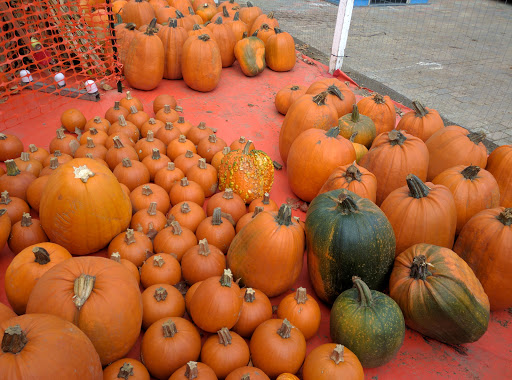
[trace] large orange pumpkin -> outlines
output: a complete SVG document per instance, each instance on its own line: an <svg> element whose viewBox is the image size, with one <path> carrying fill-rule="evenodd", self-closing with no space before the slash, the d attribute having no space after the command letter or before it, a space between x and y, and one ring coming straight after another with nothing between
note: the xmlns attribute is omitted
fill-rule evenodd
<svg viewBox="0 0 512 380"><path fill-rule="evenodd" d="M280 72L289 71L294 67L296 62L295 47L295 43L293 38L289 33L281 31L279 28L274 28L275 34L270 36L265 43L265 57L267 65L271 70Z"/></svg>
<svg viewBox="0 0 512 380"><path fill-rule="evenodd" d="M41 225L52 242L61 245L73 254L82 255L94 252L104 247L118 234L129 226L132 211L131 202L122 189L118 181L109 169L94 160L87 158L73 160L61 166L50 178L43 192L40 205L40 213Z"/></svg>
<svg viewBox="0 0 512 380"><path fill-rule="evenodd" d="M396 113L394 104L389 96L383 96L379 94L376 94L362 99L357 103L358 109L360 114L370 117L375 124L377 136L381 133L391 131L396 126Z"/></svg>
<svg viewBox="0 0 512 380"><path fill-rule="evenodd" d="M161 28L157 34L162 41L164 48L164 72L163 77L167 79L182 79L182 71L181 66L182 62L183 46L188 37L187 31L183 27L178 27L176 19L170 19L168 25Z"/></svg>
<svg viewBox="0 0 512 380"><path fill-rule="evenodd" d="M151 20L155 17L155 12L152 6L147 1L139 0L129 0L127 4L125 4L120 13L124 22L127 23L134 23L136 26L138 28L146 24L149 24Z"/></svg>
<svg viewBox="0 0 512 380"><path fill-rule="evenodd" d="M182 66L182 72L185 83L191 88L197 91L206 92L211 91L219 84L222 67L222 60L220 50L216 42L207 35L205 34L198 36L190 36L183 45Z"/></svg>
<svg viewBox="0 0 512 380"><path fill-rule="evenodd" d="M43 313L56 315L75 324L89 337L100 357L101 363L105 365L124 356L131 348L139 336L142 320L142 302L139 287L130 271L118 263L105 258L92 256L73 258L63 261L45 273L38 281L31 292L27 306L27 313Z"/></svg>

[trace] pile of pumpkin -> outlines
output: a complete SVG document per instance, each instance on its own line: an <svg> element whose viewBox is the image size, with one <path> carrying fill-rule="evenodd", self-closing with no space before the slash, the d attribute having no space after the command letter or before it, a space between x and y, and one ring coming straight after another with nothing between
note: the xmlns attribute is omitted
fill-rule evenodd
<svg viewBox="0 0 512 380"><path fill-rule="evenodd" d="M262 72L266 66L275 71L290 71L296 62L294 41L291 35L279 29L279 24L272 12L266 15L257 7L248 2L248 6L243 8L232 0L226 1L217 8L214 0L196 1L192 3L188 0L152 0L148 2L140 0L123 1L119 10L116 6L120 1L115 2L114 7L118 12L120 22L115 26L120 60L124 66L124 75L129 85L136 89L149 90L156 88L162 79L182 79L192 89L204 92L213 90L219 84L222 68L229 67L237 60L243 73L250 77L255 76Z"/></svg>

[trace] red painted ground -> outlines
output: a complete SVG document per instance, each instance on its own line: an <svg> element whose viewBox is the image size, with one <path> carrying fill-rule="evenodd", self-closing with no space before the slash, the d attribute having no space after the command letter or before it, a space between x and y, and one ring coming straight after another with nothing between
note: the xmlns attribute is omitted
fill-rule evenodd
<svg viewBox="0 0 512 380"><path fill-rule="evenodd" d="M274 96L278 90L288 84L308 85L317 79L330 76L323 65L311 65L298 61L296 67L289 73L276 73L266 69L259 77L248 78L243 75L236 63L233 67L223 70L220 85L212 92L204 94L190 90L182 81L164 81L156 90L149 92L132 91L134 95L142 99L147 112L152 115L152 101L158 94L165 93L173 95L184 109L184 117L195 125L204 120L207 125L218 129L217 135L229 143L242 135L253 140L257 148L266 151L274 160L279 161L278 142L279 130L284 117L274 109ZM365 370L366 379L390 380L433 379L512 379L512 314L506 311L492 313L488 331L478 342L466 345L467 355L460 354L452 348L433 340L428 340L411 330L407 330L404 344L395 359L386 365L378 368ZM114 91L102 94L102 101L98 103L75 100L55 109L54 113L29 120L21 125L6 129L4 133L17 134L27 146L32 143L46 148L60 125L60 113L69 107L79 108L88 119L103 114L117 100L124 96ZM287 183L286 171L276 171L271 197L280 204L293 195ZM329 342L329 309L321 303L323 317L321 328L317 335L308 342L308 352L319 344ZM7 246L0 253L0 302L7 303L3 287L5 270L13 257ZM304 269L294 288L303 286L313 293L304 261ZM139 359L139 340L129 356ZM271 300L273 305L277 305L283 296ZM294 214L304 219L305 214L295 210Z"/></svg>

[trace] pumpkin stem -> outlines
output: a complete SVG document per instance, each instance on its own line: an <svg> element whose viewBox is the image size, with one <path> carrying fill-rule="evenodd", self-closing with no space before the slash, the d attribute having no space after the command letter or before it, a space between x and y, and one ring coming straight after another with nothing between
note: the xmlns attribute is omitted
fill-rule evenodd
<svg viewBox="0 0 512 380"><path fill-rule="evenodd" d="M41 265L45 265L51 261L49 253L44 248L40 247L35 247L32 249L32 253L33 251L35 257L34 262L35 262Z"/></svg>
<svg viewBox="0 0 512 380"><path fill-rule="evenodd" d="M184 375L186 379L191 380L198 378L199 375L198 372L197 362L191 361L189 361L186 365L186 367Z"/></svg>
<svg viewBox="0 0 512 380"><path fill-rule="evenodd" d="M227 146L223 148L222 153L224 156L231 152L231 148L228 146Z"/></svg>
<svg viewBox="0 0 512 380"><path fill-rule="evenodd" d="M154 140L154 132L151 130L150 129L147 133L146 140L148 142L153 142Z"/></svg>
<svg viewBox="0 0 512 380"><path fill-rule="evenodd" d="M157 32L156 26L157 20L156 18L153 18L149 24L147 29L145 33L145 34L150 36L154 35L155 32Z"/></svg>
<svg viewBox="0 0 512 380"><path fill-rule="evenodd" d="M2 351L5 353L17 354L22 351L28 340L25 334L19 325L9 326L4 332L4 335L1 344Z"/></svg>
<svg viewBox="0 0 512 380"><path fill-rule="evenodd" d="M85 158L95 159L94 158L92 154L93 153L86 153L85 156Z"/></svg>
<svg viewBox="0 0 512 380"><path fill-rule="evenodd" d="M194 153L192 151L188 150L187 150L185 154L185 157L188 158L192 158L194 157Z"/></svg>
<svg viewBox="0 0 512 380"><path fill-rule="evenodd" d="M424 255L420 255L415 257L414 256L412 263L410 273L410 277L417 280L420 279L425 281L427 277L432 275L432 273L428 270L428 266L432 264L426 262L426 256Z"/></svg>
<svg viewBox="0 0 512 380"><path fill-rule="evenodd" d="M30 159L30 154L27 152L22 152L20 156L20 159L25 162L29 161Z"/></svg>
<svg viewBox="0 0 512 380"><path fill-rule="evenodd" d="M468 179L472 181L476 179L477 176L480 171L480 167L471 165L462 170L461 173L465 179Z"/></svg>
<svg viewBox="0 0 512 380"><path fill-rule="evenodd" d="M162 324L163 334L163 335L165 338L174 337L175 335L178 331L176 326L172 319L170 319L168 320Z"/></svg>
<svg viewBox="0 0 512 380"><path fill-rule="evenodd" d="M119 263L121 262L121 257L119 253L120 252L113 252L110 257L110 259Z"/></svg>
<svg viewBox="0 0 512 380"><path fill-rule="evenodd" d="M341 91L337 86L333 84L334 85L330 85L327 90L328 93L337 97L341 100L344 100L344 96Z"/></svg>
<svg viewBox="0 0 512 380"><path fill-rule="evenodd" d="M83 183L87 183L87 182L89 178L94 176L96 174L90 170L86 165L84 165L77 167L73 167L74 171L75 178L76 178L80 179Z"/></svg>
<svg viewBox="0 0 512 380"><path fill-rule="evenodd" d="M185 143L186 141L187 140L185 135L180 135L178 139L179 142L181 143Z"/></svg>
<svg viewBox="0 0 512 380"><path fill-rule="evenodd" d="M285 318L281 326L277 331L277 333L281 338L286 339L290 338L291 336L291 331L293 327L289 321Z"/></svg>
<svg viewBox="0 0 512 380"><path fill-rule="evenodd" d="M239 21L239 12L237 11L234 16L233 21Z"/></svg>
<svg viewBox="0 0 512 380"><path fill-rule="evenodd" d="M253 218L259 214L260 213L264 211L264 208L261 206L256 206L253 214L252 217Z"/></svg>
<svg viewBox="0 0 512 380"><path fill-rule="evenodd" d="M160 255L157 255L153 256L153 266L161 267L166 263Z"/></svg>
<svg viewBox="0 0 512 380"><path fill-rule="evenodd" d="M206 34L201 34L203 35L198 36L198 39L205 42L209 40L210 40L210 36Z"/></svg>
<svg viewBox="0 0 512 380"><path fill-rule="evenodd" d="M219 281L222 287L231 287L232 282L233 278L232 273L230 269L225 269Z"/></svg>
<svg viewBox="0 0 512 380"><path fill-rule="evenodd" d="M340 362L344 362L344 346L339 344L337 344L332 353L330 357L331 361L332 359L337 366Z"/></svg>
<svg viewBox="0 0 512 380"><path fill-rule="evenodd" d="M54 170L58 168L59 164L58 159L58 157L54 157L50 158L50 166L49 164L50 169Z"/></svg>
<svg viewBox="0 0 512 380"><path fill-rule="evenodd" d="M182 187L189 186L188 178L187 177L183 177L180 182L180 183Z"/></svg>
<svg viewBox="0 0 512 380"><path fill-rule="evenodd" d="M89 149L95 148L95 145L93 139L90 137L85 138L87 139L87 148L91 148Z"/></svg>
<svg viewBox="0 0 512 380"><path fill-rule="evenodd" d="M120 378L125 380L129 380L130 375L131 376L134 376L134 366L129 363L124 363L120 368L119 372L118 373L117 378Z"/></svg>
<svg viewBox="0 0 512 380"><path fill-rule="evenodd" d="M0 134L0 140L6 140L7 138L7 136L5 134L1 133Z"/></svg>
<svg viewBox="0 0 512 380"><path fill-rule="evenodd" d="M194 32L195 30L199 30L203 28L198 24L194 24L193 27ZM205 5L207 5L206 3Z"/></svg>
<svg viewBox="0 0 512 380"><path fill-rule="evenodd" d="M152 216L156 215L157 207L157 202L151 202L147 210L148 215Z"/></svg>
<svg viewBox="0 0 512 380"><path fill-rule="evenodd" d="M234 194L232 189L230 188L226 188L222 197L222 198L227 200L232 199L234 198Z"/></svg>
<svg viewBox="0 0 512 380"><path fill-rule="evenodd" d="M467 136L471 141L477 145L485 139L486 135L484 132L472 132L467 135Z"/></svg>
<svg viewBox="0 0 512 380"><path fill-rule="evenodd" d="M136 242L134 234L134 230L132 229L127 229L125 234L125 238L124 240L127 245L129 245Z"/></svg>
<svg viewBox="0 0 512 380"><path fill-rule="evenodd" d="M67 136L64 133L65 129L64 128L60 128L56 130L56 137L59 139L63 139Z"/></svg>
<svg viewBox="0 0 512 380"><path fill-rule="evenodd" d="M250 375L249 373L242 375L241 379L239 380L251 380Z"/></svg>
<svg viewBox="0 0 512 380"><path fill-rule="evenodd" d="M126 100L130 100L133 99L132 94L131 96L131 91L127 91L126 94L125 100L126 98Z"/></svg>
<svg viewBox="0 0 512 380"><path fill-rule="evenodd" d="M168 162L167 169L168 170L172 171L175 170L175 164L172 162Z"/></svg>
<svg viewBox="0 0 512 380"><path fill-rule="evenodd" d="M76 307L80 310L87 300L91 294L94 287L95 281L95 276L85 275L87 274L82 274L77 278L75 279L74 284L74 292L73 301Z"/></svg>
<svg viewBox="0 0 512 380"><path fill-rule="evenodd" d="M326 136L334 138L338 136L340 131L340 129L337 125L337 127L330 128L326 133Z"/></svg>
<svg viewBox="0 0 512 380"><path fill-rule="evenodd" d="M125 117L124 116L124 115L119 115L118 118L118 124L123 127L128 125L127 124ZM132 107L134 107L133 105Z"/></svg>
<svg viewBox="0 0 512 380"><path fill-rule="evenodd" d="M131 160L127 157L126 157L122 159L122 163L123 167L132 167L132 165Z"/></svg>
<svg viewBox="0 0 512 380"><path fill-rule="evenodd" d="M199 241L199 249L198 253L203 256L208 256L211 252L206 238Z"/></svg>
<svg viewBox="0 0 512 380"><path fill-rule="evenodd" d="M185 122L185 120L183 116L179 116L178 121L176 121L180 124L184 124Z"/></svg>
<svg viewBox="0 0 512 380"><path fill-rule="evenodd" d="M164 126L165 130L172 130L174 127L172 122L166 122L165 127Z"/></svg>
<svg viewBox="0 0 512 380"><path fill-rule="evenodd" d="M274 17L274 13L275 15L274 11L270 11L272 12L269 12L267 16L269 19L273 19Z"/></svg>
<svg viewBox="0 0 512 380"><path fill-rule="evenodd" d="M29 144L29 151L32 153L34 153L38 151L37 145L36 147L34 144Z"/></svg>
<svg viewBox="0 0 512 380"><path fill-rule="evenodd" d="M286 204L282 204L279 209L278 213L275 219L276 222L281 226L281 225L288 226L292 224L291 215L292 214L290 206Z"/></svg>
<svg viewBox="0 0 512 380"><path fill-rule="evenodd" d="M156 120L154 118L150 118L148 121L149 124L154 125L156 124ZM150 131L153 137L153 132L154 131L150 130L148 131L148 135Z"/></svg>
<svg viewBox="0 0 512 380"><path fill-rule="evenodd" d="M397 130L393 129L395 130L391 130L388 134L388 137L390 141L390 145L393 146L399 145L401 146L407 139L405 135L400 132L402 131Z"/></svg>
<svg viewBox="0 0 512 380"><path fill-rule="evenodd" d="M98 130L94 127L91 127L89 130L90 135L94 135L93 136L97 134L98 134Z"/></svg>
<svg viewBox="0 0 512 380"><path fill-rule="evenodd" d="M150 186L148 185L144 185L142 188L142 195L147 196L149 196L153 194L153 191L152 191Z"/></svg>
<svg viewBox="0 0 512 380"><path fill-rule="evenodd" d="M203 121L199 123L197 127L197 128L201 130L205 130L206 128L206 126L205 121L204 123Z"/></svg>
<svg viewBox="0 0 512 380"><path fill-rule="evenodd" d="M218 207L214 209L212 217L212 225L219 225L223 223L222 218L222 212L220 207Z"/></svg>
<svg viewBox="0 0 512 380"><path fill-rule="evenodd" d="M167 298L168 294L168 293L165 288L161 287L160 287L156 289L154 294L153 296L157 302L159 302L163 301Z"/></svg>
<svg viewBox="0 0 512 380"><path fill-rule="evenodd" d="M180 211L185 214L190 213L188 212L192 212L191 211L189 204L186 202L184 202L181 206Z"/></svg>
<svg viewBox="0 0 512 380"><path fill-rule="evenodd" d="M377 93L373 96L373 100L374 100L376 104L384 104L385 102L385 100L383 96Z"/></svg>
<svg viewBox="0 0 512 380"><path fill-rule="evenodd" d="M253 7L254 6L252 2L251 1L247 1L246 6L249 7Z"/></svg>
<svg viewBox="0 0 512 380"><path fill-rule="evenodd" d="M349 141L353 143L355 139L355 138L358 134L360 132L356 131L351 135L351 138L350 136Z"/></svg>
<svg viewBox="0 0 512 380"><path fill-rule="evenodd" d="M7 209L0 209L0 217L7 213Z"/></svg>
<svg viewBox="0 0 512 380"><path fill-rule="evenodd" d="M266 192L263 197L262 204L267 205L271 204L270 203L270 199L269 194L270 193Z"/></svg>
<svg viewBox="0 0 512 380"><path fill-rule="evenodd" d="M505 208L497 217L498 220L506 226L511 226L512 224L512 208Z"/></svg>
<svg viewBox="0 0 512 380"><path fill-rule="evenodd" d="M248 37L248 33L245 31L244 30L242 37L242 39L244 39Z"/></svg>
<svg viewBox="0 0 512 380"><path fill-rule="evenodd" d="M154 160L160 160L161 158L161 156L158 148L153 148L152 151L152 157L150 157Z"/></svg>
<svg viewBox="0 0 512 380"><path fill-rule="evenodd" d="M54 157L58 157L62 156L62 154L60 150L55 150L55 152L53 154Z"/></svg>
<svg viewBox="0 0 512 380"><path fill-rule="evenodd" d="M354 163L347 168L346 172L342 175L348 183L350 183L355 180L359 182L361 182L362 173L361 173L357 167L354 161Z"/></svg>
<svg viewBox="0 0 512 380"><path fill-rule="evenodd" d="M362 281L360 277L356 276L352 276L352 281L354 285L357 289L359 294L359 298L360 306L363 307L367 307L371 306L373 302L373 298L370 290L364 281Z"/></svg>
<svg viewBox="0 0 512 380"><path fill-rule="evenodd" d="M189 14L191 15L195 15L195 13L192 7L188 7Z"/></svg>
<svg viewBox="0 0 512 380"><path fill-rule="evenodd" d="M119 149L125 148L124 147L124 146L119 137L120 136L114 136L113 140L113 144L114 148Z"/></svg>
<svg viewBox="0 0 512 380"><path fill-rule="evenodd" d="M229 17L229 13L228 12L226 6L223 6L222 11L224 17Z"/></svg>
<svg viewBox="0 0 512 380"><path fill-rule="evenodd" d="M325 105L325 103L328 93L329 92L325 91L318 94L313 97L313 102L314 102L319 106Z"/></svg>
<svg viewBox="0 0 512 380"><path fill-rule="evenodd" d="M211 143L216 143L217 141L216 135L214 134L212 134L208 136L208 141Z"/></svg>
<svg viewBox="0 0 512 380"><path fill-rule="evenodd" d="M232 344L232 337L231 337L229 329L228 329L225 327L224 327L217 331L217 332L219 340L219 344L221 344L225 346Z"/></svg>
<svg viewBox="0 0 512 380"><path fill-rule="evenodd" d="M299 304L305 304L308 299L307 294L306 288L300 287L299 287L296 292L295 299L298 305Z"/></svg>
<svg viewBox="0 0 512 380"><path fill-rule="evenodd" d="M429 193L430 189L426 184L421 181L416 175L412 174L408 174L406 178L407 185L409 188L409 195L417 199L425 197L427 197Z"/></svg>
<svg viewBox="0 0 512 380"><path fill-rule="evenodd" d="M113 108L115 110L120 110L120 101L115 101Z"/></svg>
<svg viewBox="0 0 512 380"><path fill-rule="evenodd" d="M418 100L416 100L412 102L413 108L415 111L415 116L418 117L422 117L426 116L429 112Z"/></svg>
<svg viewBox="0 0 512 380"><path fill-rule="evenodd" d="M247 288L245 292L244 299L245 302L247 302L251 303L255 301L255 293L254 289L250 288Z"/></svg>
<svg viewBox="0 0 512 380"><path fill-rule="evenodd" d="M168 21L168 27L173 28L177 28L177 19L175 18L169 18Z"/></svg>
<svg viewBox="0 0 512 380"><path fill-rule="evenodd" d="M242 152L243 154L247 154L249 153L251 144L253 143L252 140L248 140L244 147Z"/></svg>
<svg viewBox="0 0 512 380"><path fill-rule="evenodd" d="M354 104L353 106L353 110L351 116L351 121L355 123L359 122L360 120L360 115L358 109L357 104Z"/></svg>
<svg viewBox="0 0 512 380"><path fill-rule="evenodd" d="M130 112L131 114L135 114L138 113L138 110L136 106L135 105L131 105L133 106L130 106Z"/></svg>
<svg viewBox="0 0 512 380"><path fill-rule="evenodd" d="M20 174L21 173L17 166L15 161L12 159L8 160L5 161L5 162L7 174L9 176L15 176Z"/></svg>
<svg viewBox="0 0 512 380"><path fill-rule="evenodd" d="M0 204L3 204L8 205L8 204L13 201L10 198L8 191L4 191L0 193Z"/></svg>
<svg viewBox="0 0 512 380"><path fill-rule="evenodd" d="M31 216L29 213L23 213L21 221L21 226L24 227L28 227L32 225L33 224Z"/></svg>
<svg viewBox="0 0 512 380"><path fill-rule="evenodd" d="M182 229L178 221L177 222L176 220L171 222L171 226L173 230L173 234L176 235L181 235L182 233Z"/></svg>
<svg viewBox="0 0 512 380"><path fill-rule="evenodd" d="M350 195L341 192L338 197L340 212L345 215L351 214L359 211L359 209L357 205Z"/></svg>

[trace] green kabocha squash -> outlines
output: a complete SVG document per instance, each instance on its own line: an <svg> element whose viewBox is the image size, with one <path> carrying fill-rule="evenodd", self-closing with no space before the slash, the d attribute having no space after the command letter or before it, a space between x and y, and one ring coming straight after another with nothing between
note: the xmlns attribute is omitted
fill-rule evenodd
<svg viewBox="0 0 512 380"><path fill-rule="evenodd" d="M338 189L318 195L311 203L307 212L305 226L307 246L307 255L309 275L316 293L324 301L332 304L340 293L344 290L352 287L352 276L360 276L370 288L381 291L386 288L393 263L395 251L395 236L391 225L382 211L371 201L345 189Z"/></svg>
<svg viewBox="0 0 512 380"><path fill-rule="evenodd" d="M389 285L390 295L399 305L403 313L407 326L427 336L449 344L463 344L477 341L487 330L490 314L490 307L488 298L481 284L465 261L450 249L429 244L415 244L396 257Z"/></svg>
<svg viewBox="0 0 512 380"><path fill-rule="evenodd" d="M378 291L370 290L361 278L354 276L352 280L354 284L354 288L345 291L339 295L333 305L330 317L330 332L332 340L349 348L359 359L364 368L373 368L383 365L391 360L396 354L402 345L405 334L405 322L400 308L392 298Z"/></svg>

